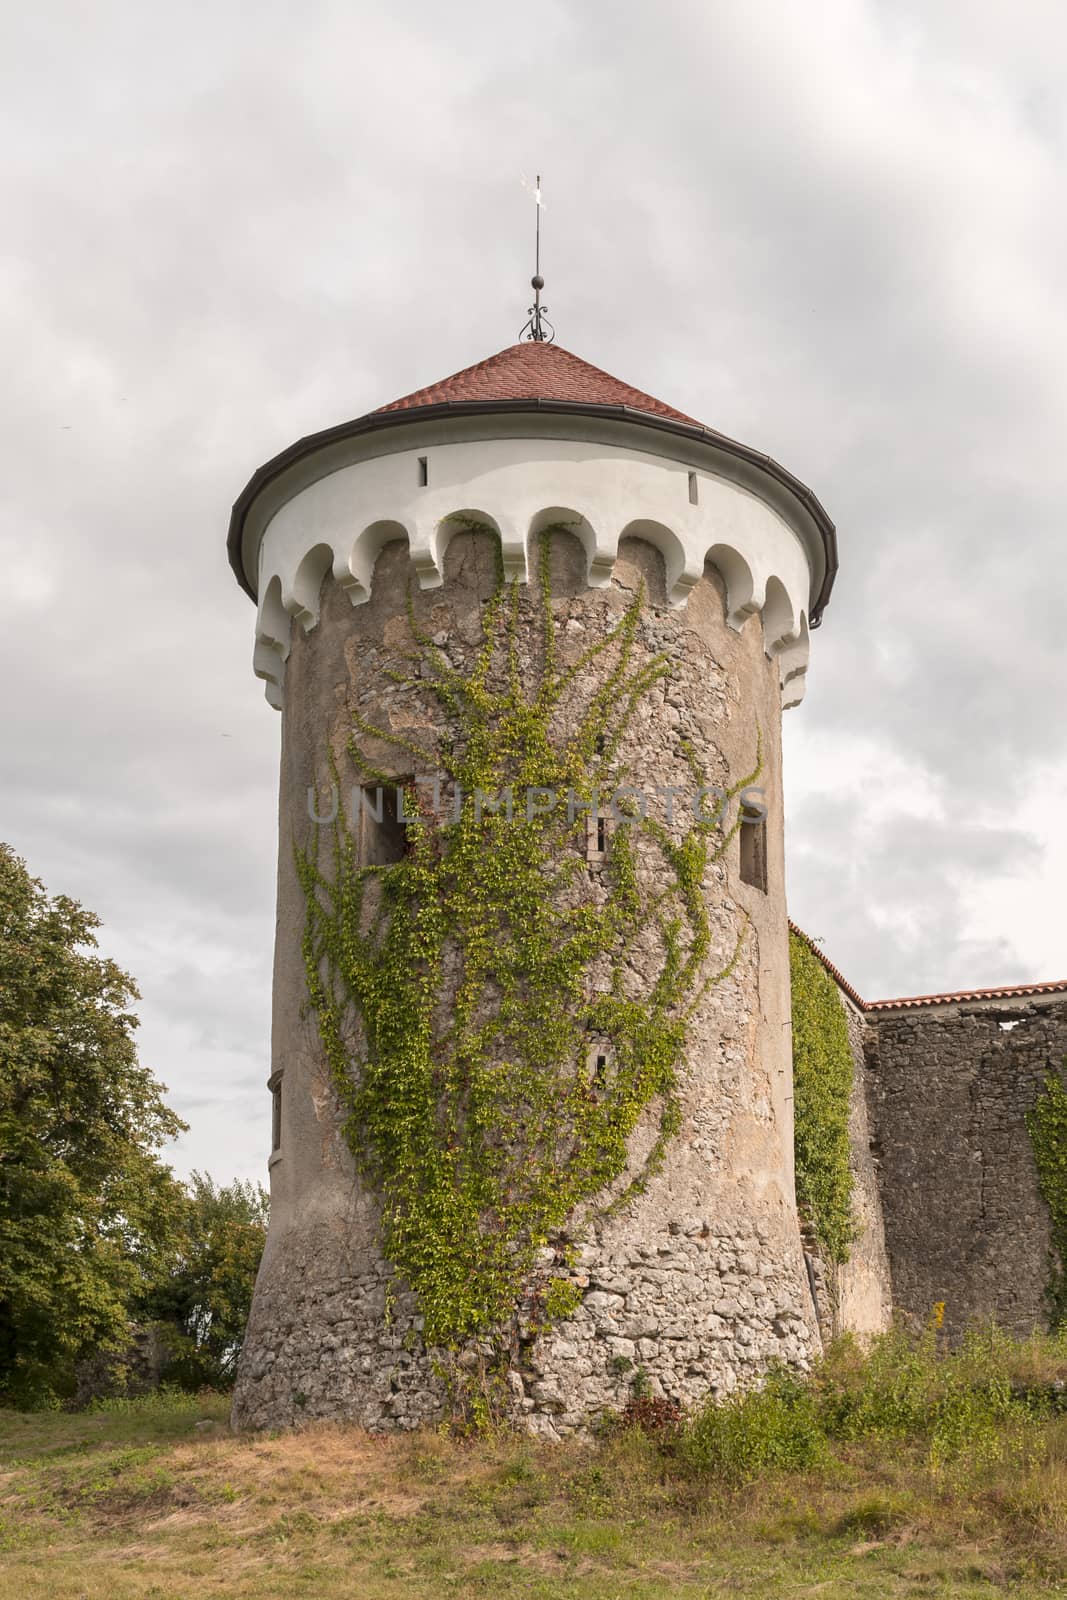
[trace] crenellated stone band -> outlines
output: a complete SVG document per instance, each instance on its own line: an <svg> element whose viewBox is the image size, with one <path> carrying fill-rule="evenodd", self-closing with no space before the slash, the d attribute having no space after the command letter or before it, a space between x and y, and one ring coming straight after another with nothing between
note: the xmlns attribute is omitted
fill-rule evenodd
<svg viewBox="0 0 1067 1600"><path fill-rule="evenodd" d="M610 584L621 538L639 536L662 553L670 603L680 608L709 562L725 581L728 626L739 632L754 616L760 618L766 654L779 664L783 707L795 706L803 696L809 649L807 608L823 576L823 552L805 509L780 488L728 459L701 466L636 445L634 427L600 428L598 440L537 436L529 424L521 435L469 438L455 428L404 441L379 435L320 453L262 496L245 535L245 569L257 573L258 606L254 666L271 704L280 708L293 620L309 632L318 622L321 586L328 572L356 606L369 599L376 558L387 542L405 540L421 588L441 585L445 551L454 533L472 525L491 528L500 538L505 576L528 582L532 541L548 525L566 525L584 547L588 583L593 589Z"/></svg>

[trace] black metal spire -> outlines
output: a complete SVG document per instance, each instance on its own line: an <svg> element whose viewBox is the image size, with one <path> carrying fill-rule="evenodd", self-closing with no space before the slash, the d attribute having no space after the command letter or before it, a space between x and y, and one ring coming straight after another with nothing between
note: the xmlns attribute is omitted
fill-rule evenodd
<svg viewBox="0 0 1067 1600"><path fill-rule="evenodd" d="M541 306L540 293L544 286L544 280L540 271L540 219L542 207L541 176L537 175L534 193L536 219L535 248L535 273L530 283L535 293L535 302L528 312L528 320L521 331L520 338L536 342L553 342L555 331L547 316L547 307Z"/></svg>

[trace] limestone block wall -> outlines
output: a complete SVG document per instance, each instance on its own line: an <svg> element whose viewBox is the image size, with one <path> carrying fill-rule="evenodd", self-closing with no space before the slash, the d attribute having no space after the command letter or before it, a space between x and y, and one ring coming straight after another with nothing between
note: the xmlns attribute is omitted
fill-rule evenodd
<svg viewBox="0 0 1067 1600"><path fill-rule="evenodd" d="M706 565L682 608L669 603L662 554L640 538L622 539L606 586L589 587L586 551L564 534L553 558L553 612L563 661L619 618L643 581L648 589L636 646L646 658L667 650L674 670L641 707L620 756L649 781L683 788L693 781L680 742L690 740L712 781L735 780L752 769L758 729L762 731L767 825L768 892L741 881L739 840L708 872L704 887L713 915L715 954L725 963L747 918L742 954L728 980L708 990L691 1016L679 1095L683 1121L660 1172L619 1213L574 1229L575 1258L566 1265L562 1245L543 1265L581 1289L577 1311L548 1334L521 1330L507 1377L511 1406L533 1431L550 1436L584 1428L602 1407L625 1405L640 1367L652 1391L688 1405L754 1380L772 1360L805 1366L820 1345L801 1249L793 1191L788 957L784 889L780 737L781 669L768 654L760 616L728 626L725 583ZM314 1416L345 1416L372 1428L412 1427L441 1415L447 1398L415 1306L380 1255L377 1199L362 1182L340 1130L340 1111L305 997L301 944L305 911L291 850L311 826L304 803L309 784L329 788L328 751L342 758L354 713L417 742L429 729L427 697L390 679L410 645L407 592L420 630L445 641L458 660L478 645L481 607L493 585L496 551L487 535L457 532L447 545L441 588L411 587L412 564L406 541L387 542L378 554L369 599L357 608L328 574L321 588L315 629L295 632L284 681L277 942L274 993L273 1069L281 1075L282 1139L271 1165L272 1216L234 1399L237 1425L274 1426ZM651 1117L632 1136L634 1171L655 1136ZM397 752L385 744L368 755L387 771ZM637 950L632 977L640 984L644 954ZM472 1347L462 1359L476 1367L481 1353Z"/></svg>
<svg viewBox="0 0 1067 1600"><path fill-rule="evenodd" d="M935 1302L944 1302L946 1330L955 1337L969 1324L991 1318L1020 1336L1045 1323L1050 1230L1024 1118L1050 1069L1062 1071L1067 1049L1067 996L939 1004L867 1013L872 1123L881 1162L881 1200L895 1311L914 1324L925 1323Z"/></svg>

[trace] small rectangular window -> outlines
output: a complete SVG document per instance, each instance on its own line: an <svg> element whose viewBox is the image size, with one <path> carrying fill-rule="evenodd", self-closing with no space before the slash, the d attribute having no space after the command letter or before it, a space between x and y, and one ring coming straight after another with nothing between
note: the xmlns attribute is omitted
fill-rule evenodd
<svg viewBox="0 0 1067 1600"><path fill-rule="evenodd" d="M607 853L609 844L610 830L608 818L603 814L598 812L595 819L591 812L586 819L586 857L589 862L599 863Z"/></svg>
<svg viewBox="0 0 1067 1600"><path fill-rule="evenodd" d="M742 806L740 833L740 876L742 881L764 893L768 891L767 847L766 817L760 812Z"/></svg>
<svg viewBox="0 0 1067 1600"><path fill-rule="evenodd" d="M410 815L414 804L409 788L414 781L410 778L398 778L389 784L364 786L360 791L359 840L359 855L362 866L389 865L402 860L408 849L406 817L401 814L403 809Z"/></svg>
<svg viewBox="0 0 1067 1600"><path fill-rule="evenodd" d="M428 457L418 457L418 480L419 486L428 486Z"/></svg>
<svg viewBox="0 0 1067 1600"><path fill-rule="evenodd" d="M698 505L698 480L696 472L690 471L688 474L688 491L689 503L693 505Z"/></svg>

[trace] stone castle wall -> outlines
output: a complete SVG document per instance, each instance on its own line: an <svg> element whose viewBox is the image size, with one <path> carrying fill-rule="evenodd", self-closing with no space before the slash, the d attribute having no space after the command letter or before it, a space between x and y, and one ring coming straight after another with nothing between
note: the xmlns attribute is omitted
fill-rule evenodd
<svg viewBox="0 0 1067 1600"><path fill-rule="evenodd" d="M804 1366L820 1344L800 1244L793 1193L787 929L783 885L779 667L767 658L758 615L737 632L726 626L723 583L709 566L681 610L668 606L661 555L639 539L623 540L609 588L588 589L578 541L558 535L553 562L553 611L564 662L618 620L644 580L648 594L637 638L639 657L668 651L674 670L639 709L621 756L648 781L684 788L693 781L679 743L690 740L712 782L735 781L753 768L758 727L763 739L769 892L740 881L738 839L705 879L718 965L726 964L745 918L749 930L732 977L708 991L691 1016L680 1084L682 1127L644 1193L579 1235L573 1264L544 1263L583 1291L577 1311L552 1331L520 1341L507 1380L513 1411L547 1437L581 1428L602 1408L624 1406L640 1368L651 1391L687 1405L751 1381L773 1360ZM396 541L379 555L370 600L357 608L326 578L318 627L296 638L287 666L284 695L273 1067L281 1076L283 1141L272 1162L272 1217L234 1398L238 1425L273 1426L312 1416L345 1416L372 1428L411 1427L440 1415L447 1399L409 1296L395 1285L378 1247L377 1201L361 1181L340 1131L339 1110L306 1000L301 950L305 906L292 861L292 841L305 837L307 786L329 787L328 750L342 759L353 713L415 741L430 731L432 715L426 695L387 678L411 643L405 605L411 571L406 544ZM412 592L417 622L461 660L478 645L482 606L494 582L495 552L489 538L468 532L449 542L443 589ZM635 1164L655 1136L651 1119L632 1138ZM638 986L658 952L636 950L632 977ZM391 772L396 749L384 744L369 759ZM527 634L521 633L520 667L533 671Z"/></svg>
<svg viewBox="0 0 1067 1600"><path fill-rule="evenodd" d="M945 1303L945 1328L955 1337L968 1325L990 1319L1021 1336L1046 1323L1050 1236L1049 1212L1040 1195L1026 1118L1049 1070L1062 1071L1067 1049L1067 996L1052 997L926 1006L906 1011L867 1012L869 1108L879 1155L881 1199L894 1305L898 1314L916 1326L925 1323L935 1303Z"/></svg>

